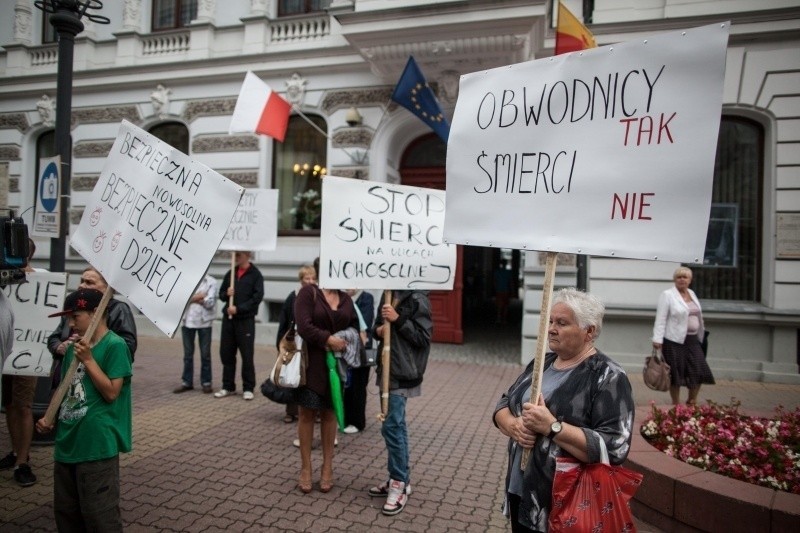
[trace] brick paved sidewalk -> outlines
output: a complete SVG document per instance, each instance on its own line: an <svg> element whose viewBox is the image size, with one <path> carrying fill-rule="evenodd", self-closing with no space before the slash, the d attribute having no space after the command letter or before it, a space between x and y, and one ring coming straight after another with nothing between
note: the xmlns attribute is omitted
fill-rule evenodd
<svg viewBox="0 0 800 533"><path fill-rule="evenodd" d="M368 427L357 435L340 435L334 465L336 485L332 493L303 495L295 488L299 467L299 452L291 445L297 426L282 423L283 408L258 394L253 402L243 402L241 394L220 400L196 390L177 395L170 391L179 384L182 361L181 340L142 337L134 368L134 452L122 456L121 466L123 518L127 531L376 531L391 527L400 531L509 531L500 509L506 458L506 439L491 425L490 416L497 399L522 369L479 347L436 345L423 388L423 396L408 402L413 493L405 510L394 518L381 515L382 499L367 496L366 488L386 478L386 456L379 423L377 387L369 385ZM52 446L35 446L30 461L40 481L31 488L19 489L9 471L0 473L0 532L53 531L52 506ZM770 411L775 404L796 405L800 402L800 386L729 382L702 389L701 397L727 402L734 395L753 409ZM638 405L669 400L665 393L654 393L644 388L638 375L631 375ZM274 349L258 346L256 361L257 376L262 380L274 360ZM4 423L0 432L0 455L10 448ZM215 342L213 364L216 387L221 373ZM321 453L317 448L312 454L318 483ZM640 531L655 531L650 525L639 523Z"/></svg>

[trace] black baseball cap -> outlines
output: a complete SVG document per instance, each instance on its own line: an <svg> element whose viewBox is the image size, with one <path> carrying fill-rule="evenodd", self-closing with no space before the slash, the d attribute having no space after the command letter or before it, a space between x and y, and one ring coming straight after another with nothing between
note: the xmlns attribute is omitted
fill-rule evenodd
<svg viewBox="0 0 800 533"><path fill-rule="evenodd" d="M99 305L104 293L96 289L82 288L71 293L65 298L64 307L62 311L49 315L49 317L57 317L71 314L77 311L94 311Z"/></svg>

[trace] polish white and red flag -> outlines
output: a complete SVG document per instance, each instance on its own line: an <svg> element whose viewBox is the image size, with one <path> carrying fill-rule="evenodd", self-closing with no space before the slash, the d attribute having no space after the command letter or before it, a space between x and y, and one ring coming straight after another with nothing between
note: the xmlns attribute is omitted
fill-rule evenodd
<svg viewBox="0 0 800 533"><path fill-rule="evenodd" d="M272 137L281 142L284 140L291 111L291 105L283 98L252 72L248 71L241 89L234 111L230 126L229 133L258 133Z"/></svg>

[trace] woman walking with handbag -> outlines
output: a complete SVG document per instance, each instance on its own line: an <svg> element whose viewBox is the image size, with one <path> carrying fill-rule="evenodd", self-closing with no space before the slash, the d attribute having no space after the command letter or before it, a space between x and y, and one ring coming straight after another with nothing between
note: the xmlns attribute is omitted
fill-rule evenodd
<svg viewBox="0 0 800 533"><path fill-rule="evenodd" d="M296 397L299 408L298 436L300 443L301 465L298 487L304 494L312 491L311 449L315 417L318 412L321 419L321 428L323 459L319 488L324 494L333 488L333 460L337 423L333 407L326 358L327 351L339 352L345 350L347 343L333 334L352 326L358 329L358 320L351 298L343 291L326 289L321 291L315 284L303 286L297 295L294 310L298 333L302 338L307 352L306 385L297 388Z"/></svg>
<svg viewBox="0 0 800 533"><path fill-rule="evenodd" d="M672 404L677 405L680 401L680 387L684 386L689 388L687 404L692 405L696 404L701 384L715 384L714 378L705 358L701 345L704 338L704 325L701 307L696 295L689 287L692 280L692 272L689 268L681 266L673 273L674 287L663 292L659 298L652 339L654 348L662 351L665 361L670 367L671 374L670 393Z"/></svg>

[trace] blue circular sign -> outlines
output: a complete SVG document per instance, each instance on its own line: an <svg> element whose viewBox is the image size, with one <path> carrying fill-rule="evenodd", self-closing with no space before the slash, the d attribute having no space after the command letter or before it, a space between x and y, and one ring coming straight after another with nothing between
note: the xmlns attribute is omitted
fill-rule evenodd
<svg viewBox="0 0 800 533"><path fill-rule="evenodd" d="M53 212L57 205L58 199L58 169L55 163L51 162L45 169L40 179L39 190L39 198L42 205L47 212Z"/></svg>

